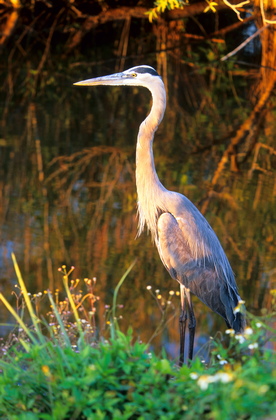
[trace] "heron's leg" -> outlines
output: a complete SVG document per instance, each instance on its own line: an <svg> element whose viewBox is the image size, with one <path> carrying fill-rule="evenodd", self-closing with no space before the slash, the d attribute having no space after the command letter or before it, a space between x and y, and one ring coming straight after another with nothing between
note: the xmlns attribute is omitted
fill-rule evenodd
<svg viewBox="0 0 276 420"><path fill-rule="evenodd" d="M192 302L192 299L190 294L190 290L187 288L185 288L185 292L187 300L188 311L189 317L189 322L188 326L189 330L189 342L188 359L190 362L193 358L194 340L195 335L196 323L196 319L194 313Z"/></svg>
<svg viewBox="0 0 276 420"><path fill-rule="evenodd" d="M181 311L179 319L180 340L180 349L179 364L180 368L183 365L184 361L185 341L186 322L187 320L187 310L185 300L186 300L185 291L185 286L181 284L180 287L181 308Z"/></svg>

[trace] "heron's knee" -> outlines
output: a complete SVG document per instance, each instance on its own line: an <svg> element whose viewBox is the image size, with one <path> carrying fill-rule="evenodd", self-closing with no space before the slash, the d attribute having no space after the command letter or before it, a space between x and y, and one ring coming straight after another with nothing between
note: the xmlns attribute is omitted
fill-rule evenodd
<svg viewBox="0 0 276 420"><path fill-rule="evenodd" d="M186 322L188 317L187 315L187 311L181 311L179 318L179 322L184 323Z"/></svg>

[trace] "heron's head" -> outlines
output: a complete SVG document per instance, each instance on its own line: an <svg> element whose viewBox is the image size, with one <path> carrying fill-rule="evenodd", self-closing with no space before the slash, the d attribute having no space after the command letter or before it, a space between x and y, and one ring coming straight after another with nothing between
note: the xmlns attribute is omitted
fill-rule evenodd
<svg viewBox="0 0 276 420"><path fill-rule="evenodd" d="M140 66L136 66L122 72L117 73L105 76L89 79L74 83L74 85L83 86L108 85L121 86L119 85L139 86L143 86L150 89L156 82L161 82L161 78L154 68L146 65L142 65Z"/></svg>

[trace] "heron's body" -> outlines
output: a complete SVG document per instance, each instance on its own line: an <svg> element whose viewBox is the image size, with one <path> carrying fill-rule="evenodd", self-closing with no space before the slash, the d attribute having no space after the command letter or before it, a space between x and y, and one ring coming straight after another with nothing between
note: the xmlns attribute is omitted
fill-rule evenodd
<svg viewBox="0 0 276 420"><path fill-rule="evenodd" d="M149 229L156 244L161 260L172 277L179 282L188 297L188 305L190 291L215 312L224 318L228 327L232 328L237 332L242 332L244 325L244 315L234 310L240 300L234 276L228 260L216 235L204 217L189 199L181 194L167 190L160 182L155 169L152 145L155 133L162 119L166 106L166 94L162 80L155 70L148 66L138 66L121 73L83 81L76 84L83 85L133 85L144 86L151 91L153 102L150 113L140 126L138 135L136 151L136 180L138 199L138 208L139 218L138 235L144 230L145 225Z"/></svg>

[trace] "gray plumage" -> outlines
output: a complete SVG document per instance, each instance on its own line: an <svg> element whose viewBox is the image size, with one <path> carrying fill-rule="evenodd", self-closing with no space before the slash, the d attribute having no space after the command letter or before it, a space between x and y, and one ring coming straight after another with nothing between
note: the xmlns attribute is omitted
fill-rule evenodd
<svg viewBox="0 0 276 420"><path fill-rule="evenodd" d="M215 233L204 217L189 199L183 195L167 190L161 183L156 173L152 147L155 132L162 120L166 105L166 92L162 79L152 67L143 65L135 67L120 73L88 80L76 83L78 85L120 85L143 86L149 89L152 95L152 107L149 114L140 126L137 140L136 153L136 180L138 199L138 213L139 217L138 230L140 236L146 225L156 244L161 260L172 277L179 282L188 297L190 291L215 312L222 316L226 322L227 326L232 328L237 332L242 332L245 325L244 314L234 311L240 300L234 275L221 245Z"/></svg>

